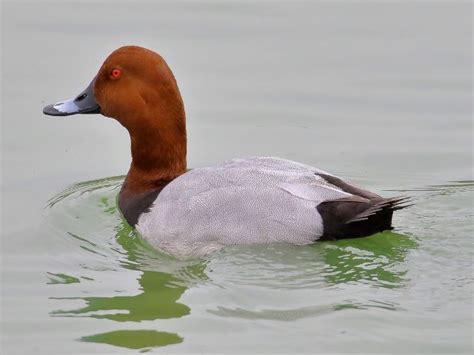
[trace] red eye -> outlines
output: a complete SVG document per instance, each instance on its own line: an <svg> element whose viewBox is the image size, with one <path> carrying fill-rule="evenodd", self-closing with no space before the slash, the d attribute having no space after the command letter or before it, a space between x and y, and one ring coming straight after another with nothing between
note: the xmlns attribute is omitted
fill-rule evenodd
<svg viewBox="0 0 474 355"><path fill-rule="evenodd" d="M115 79L120 77L122 73L122 72L119 68L116 68L112 69L112 70L110 74L112 78L116 78Z"/></svg>

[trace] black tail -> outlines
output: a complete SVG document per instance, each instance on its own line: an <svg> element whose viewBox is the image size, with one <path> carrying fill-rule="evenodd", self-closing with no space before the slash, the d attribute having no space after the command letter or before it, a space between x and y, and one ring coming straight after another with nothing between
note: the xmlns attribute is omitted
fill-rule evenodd
<svg viewBox="0 0 474 355"><path fill-rule="evenodd" d="M392 216L394 211L402 209L411 206L409 197L380 198L369 200L354 196L354 197L324 202L316 207L321 216L323 221L324 233L320 240L331 240L362 237L386 230L392 229Z"/></svg>

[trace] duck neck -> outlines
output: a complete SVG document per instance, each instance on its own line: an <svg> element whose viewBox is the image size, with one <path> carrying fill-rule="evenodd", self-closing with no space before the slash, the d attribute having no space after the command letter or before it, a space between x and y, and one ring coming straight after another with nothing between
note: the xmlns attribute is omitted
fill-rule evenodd
<svg viewBox="0 0 474 355"><path fill-rule="evenodd" d="M136 130L130 134L132 161L123 189L135 193L140 193L150 191L163 186L182 174L186 171L186 135L185 126L178 130L169 128L153 129L150 127L137 132Z"/></svg>
<svg viewBox="0 0 474 355"><path fill-rule="evenodd" d="M182 174L186 171L186 134L184 126L178 132L174 130L170 131L165 129L155 130L150 128L142 131L142 132L135 130L130 134L131 142L132 162L129 171L120 191L118 202L120 210L125 218L131 226L135 226L141 214L147 211L156 199L161 190L170 182Z"/></svg>

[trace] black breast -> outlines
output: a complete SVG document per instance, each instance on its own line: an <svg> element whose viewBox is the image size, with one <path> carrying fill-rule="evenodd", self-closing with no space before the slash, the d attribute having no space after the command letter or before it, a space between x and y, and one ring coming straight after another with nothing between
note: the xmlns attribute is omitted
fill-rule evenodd
<svg viewBox="0 0 474 355"><path fill-rule="evenodd" d="M157 198L159 194L166 185L166 184L154 189L143 193L135 194L129 193L125 188L125 184L119 195L119 208L122 214L129 224L133 227L137 224L139 217L144 213L148 212L150 208L153 203Z"/></svg>

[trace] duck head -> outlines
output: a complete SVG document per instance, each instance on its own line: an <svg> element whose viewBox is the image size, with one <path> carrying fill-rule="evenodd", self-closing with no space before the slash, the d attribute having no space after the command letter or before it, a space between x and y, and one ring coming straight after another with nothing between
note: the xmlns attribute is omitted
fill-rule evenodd
<svg viewBox="0 0 474 355"><path fill-rule="evenodd" d="M98 113L115 119L128 130L131 138L132 162L127 180L130 184L143 189L154 181L172 179L186 171L186 130L184 105L175 79L169 67L160 55L150 50L136 46L125 46L116 50L109 55L88 87L75 98L44 107L43 114L57 116Z"/></svg>

